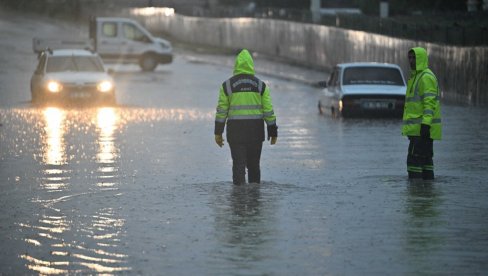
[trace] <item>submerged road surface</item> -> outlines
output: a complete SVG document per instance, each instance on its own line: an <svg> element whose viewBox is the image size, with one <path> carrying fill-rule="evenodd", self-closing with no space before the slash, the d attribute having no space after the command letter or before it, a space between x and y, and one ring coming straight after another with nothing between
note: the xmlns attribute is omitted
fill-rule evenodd
<svg viewBox="0 0 488 276"><path fill-rule="evenodd" d="M270 87L279 126L278 144L265 144L262 156L262 185L232 186L230 150L227 144L221 149L213 141L214 116L219 86L232 72L233 56L205 54L177 49L174 64L159 67L154 73L143 73L135 66L114 66L118 105L110 107L75 106L67 107L34 106L30 102L29 81L37 60L31 49L31 37L53 34L77 34L75 27L63 27L48 19L2 14L0 18L0 213L0 275L84 273L164 275L482 275L488 273L488 127L488 109L443 105L444 140L435 144L436 181L430 182L408 182L406 175L407 140L400 135L401 122L395 119L379 120L362 119L344 120L317 115L316 105L320 90L307 85L266 74L259 75ZM321 78L319 73L267 61L256 56L257 69L268 68L267 72Z"/></svg>

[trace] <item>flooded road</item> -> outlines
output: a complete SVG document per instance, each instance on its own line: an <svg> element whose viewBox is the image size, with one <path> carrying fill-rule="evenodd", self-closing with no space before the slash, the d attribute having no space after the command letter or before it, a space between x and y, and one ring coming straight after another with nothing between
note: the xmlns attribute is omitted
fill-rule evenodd
<svg viewBox="0 0 488 276"><path fill-rule="evenodd" d="M283 74L320 78L320 73L255 58L257 69L268 68L260 76L270 87L280 132L276 146L264 145L262 159L262 185L232 186L230 150L227 144L221 150L213 140L214 115L219 85L231 74L232 68L223 64L232 64L232 57L177 49L174 63L151 73L141 73L136 66L113 66L117 83L117 105L68 107L36 106L30 103L29 80L37 62L30 45L33 36L51 32L74 33L67 27L58 27L53 21L2 16L0 20L0 48L10 50L7 56L3 50L0 59L0 164L0 274L82 274L247 275L482 275L488 272L488 177L487 109L443 104L444 140L434 144L436 181L409 182L406 176L406 154L408 142L401 134L401 121L393 119L362 119L344 120L318 115L316 105L320 90L300 82L285 80Z"/></svg>

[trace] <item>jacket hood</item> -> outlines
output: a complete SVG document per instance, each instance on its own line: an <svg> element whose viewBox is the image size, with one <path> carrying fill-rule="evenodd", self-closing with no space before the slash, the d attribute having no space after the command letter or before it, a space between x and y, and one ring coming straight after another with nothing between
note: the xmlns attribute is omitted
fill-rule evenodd
<svg viewBox="0 0 488 276"><path fill-rule="evenodd" d="M237 55L235 62L234 71L234 75L243 74L248 74L253 75L255 74L254 67L254 63L251 55L248 50L244 49Z"/></svg>
<svg viewBox="0 0 488 276"><path fill-rule="evenodd" d="M414 51L416 60L416 71L422 71L428 68L428 59L427 52L424 48L420 47L415 47L410 50Z"/></svg>

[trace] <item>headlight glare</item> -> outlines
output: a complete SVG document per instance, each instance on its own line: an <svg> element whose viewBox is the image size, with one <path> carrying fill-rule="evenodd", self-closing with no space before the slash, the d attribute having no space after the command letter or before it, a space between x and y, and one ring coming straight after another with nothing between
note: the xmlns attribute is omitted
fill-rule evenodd
<svg viewBox="0 0 488 276"><path fill-rule="evenodd" d="M60 92L62 90L62 86L59 82L55 81L49 81L47 84L47 89L49 92L56 93Z"/></svg>
<svg viewBox="0 0 488 276"><path fill-rule="evenodd" d="M108 92L112 90L113 89L113 85L111 81L101 81L97 86L97 90L101 92Z"/></svg>

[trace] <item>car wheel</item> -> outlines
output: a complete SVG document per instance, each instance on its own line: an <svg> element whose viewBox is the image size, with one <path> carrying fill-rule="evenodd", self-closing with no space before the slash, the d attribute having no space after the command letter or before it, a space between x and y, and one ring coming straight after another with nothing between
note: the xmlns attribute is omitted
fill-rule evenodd
<svg viewBox="0 0 488 276"><path fill-rule="evenodd" d="M39 101L38 98L37 94L33 92L31 92L31 102L34 104L38 102Z"/></svg>
<svg viewBox="0 0 488 276"><path fill-rule="evenodd" d="M323 110L321 102L319 100L318 104L318 108L319 114L323 115L321 114L323 114Z"/></svg>
<svg viewBox="0 0 488 276"><path fill-rule="evenodd" d="M37 90L33 89L31 89L31 102L34 104L38 104L42 102L42 97L41 93Z"/></svg>
<svg viewBox="0 0 488 276"><path fill-rule="evenodd" d="M36 103L37 101L37 95L34 90L32 86L32 83L30 88L31 94L31 101L32 103Z"/></svg>
<svg viewBox="0 0 488 276"><path fill-rule="evenodd" d="M146 54L141 57L139 65L143 71L154 71L158 64L156 59L153 55L149 54Z"/></svg>

